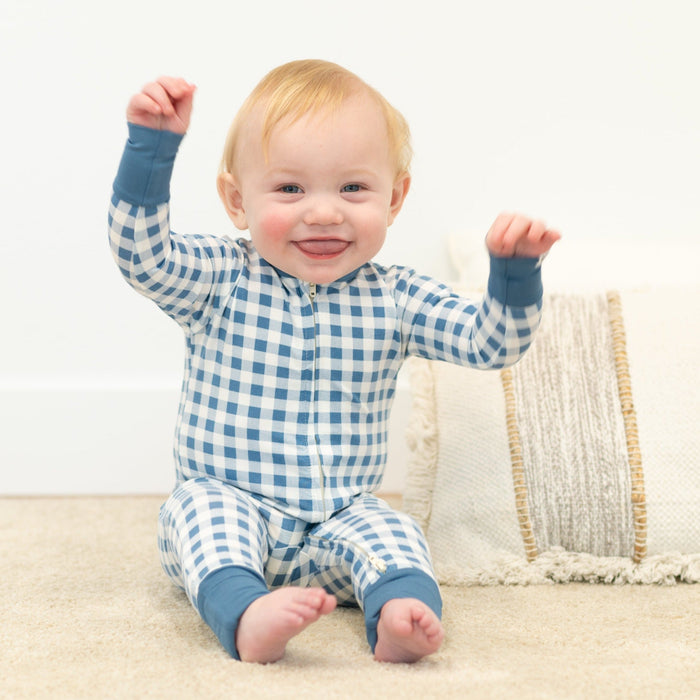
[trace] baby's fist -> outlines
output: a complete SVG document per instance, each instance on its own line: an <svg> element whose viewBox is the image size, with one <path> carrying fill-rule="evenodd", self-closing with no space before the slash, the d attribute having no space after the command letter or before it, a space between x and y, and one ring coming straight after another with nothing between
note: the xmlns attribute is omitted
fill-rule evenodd
<svg viewBox="0 0 700 700"><path fill-rule="evenodd" d="M497 217L486 236L486 245L491 254L498 257L538 257L548 252L554 243L562 237L557 231L548 228L543 222L520 215L504 213Z"/></svg>
<svg viewBox="0 0 700 700"><path fill-rule="evenodd" d="M145 85L141 92L132 97L127 108L127 121L138 125L160 130L166 130L181 134L186 133L189 125L192 108L195 86L190 84L182 78L162 77Z"/></svg>

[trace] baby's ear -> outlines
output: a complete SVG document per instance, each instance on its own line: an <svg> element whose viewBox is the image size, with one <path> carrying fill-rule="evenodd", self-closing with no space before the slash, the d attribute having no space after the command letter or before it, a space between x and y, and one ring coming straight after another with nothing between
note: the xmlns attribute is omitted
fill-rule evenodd
<svg viewBox="0 0 700 700"><path fill-rule="evenodd" d="M241 190L233 175L229 173L221 173L217 178L217 187L219 195L230 218L238 229L243 230L248 228L247 220L243 206Z"/></svg>
<svg viewBox="0 0 700 700"><path fill-rule="evenodd" d="M410 188L411 180L409 173L404 173L397 178L393 186L387 225L391 225L401 209Z"/></svg>

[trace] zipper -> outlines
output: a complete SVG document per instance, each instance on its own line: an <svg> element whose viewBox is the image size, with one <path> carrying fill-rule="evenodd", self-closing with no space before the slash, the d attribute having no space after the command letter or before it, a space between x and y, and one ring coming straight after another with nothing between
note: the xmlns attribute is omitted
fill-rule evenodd
<svg viewBox="0 0 700 700"><path fill-rule="evenodd" d="M365 548L359 545L349 542L350 545L362 553L367 559L381 574L385 573L387 569L387 565L382 559L372 552L368 552Z"/></svg>
<svg viewBox="0 0 700 700"><path fill-rule="evenodd" d="M336 542L341 542L353 549L366 559L381 575L387 572L387 563L373 552L367 550L365 547L345 538L339 538ZM315 540L319 542L332 542L327 538L311 535L312 536L307 536L309 540Z"/></svg>
<svg viewBox="0 0 700 700"><path fill-rule="evenodd" d="M317 342L315 300L317 292L317 288L316 283L309 283L309 290L308 294L311 303L314 334L313 384L312 389L313 404L314 426L315 433L314 438L319 468L319 472L321 491L321 500L323 504L323 520L327 520L327 514L325 498L325 477L321 455L317 430L317 409L315 395L316 397L316 378L318 349Z"/></svg>

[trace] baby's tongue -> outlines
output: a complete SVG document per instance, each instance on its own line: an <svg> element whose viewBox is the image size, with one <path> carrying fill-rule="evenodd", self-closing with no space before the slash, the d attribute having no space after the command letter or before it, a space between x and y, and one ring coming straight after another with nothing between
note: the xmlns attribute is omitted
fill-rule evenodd
<svg viewBox="0 0 700 700"><path fill-rule="evenodd" d="M333 255L342 252L348 245L346 241L335 239L331 239L329 240L311 240L299 241L298 246L306 253L316 255Z"/></svg>

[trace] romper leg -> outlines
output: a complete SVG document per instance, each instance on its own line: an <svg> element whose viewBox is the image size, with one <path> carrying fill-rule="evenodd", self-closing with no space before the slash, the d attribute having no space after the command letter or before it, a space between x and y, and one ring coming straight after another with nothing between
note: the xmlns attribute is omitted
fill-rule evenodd
<svg viewBox="0 0 700 700"><path fill-rule="evenodd" d="M264 580L263 571L268 552L266 527L255 506L255 502L237 488L213 479L197 478L182 483L171 495L161 509L159 520L159 546L162 566L173 581L185 591L196 607L199 586L204 578L213 571L230 566L238 566L251 570Z"/></svg>
<svg viewBox="0 0 700 700"><path fill-rule="evenodd" d="M364 611L368 641L373 651L377 640L376 629L382 605L390 599L411 597L423 601L441 618L442 604L427 545L422 532L413 518L390 507L384 502L372 495L366 495L312 530L306 539L306 549L315 562L327 570L335 558L338 573L348 572L355 599ZM336 586L340 589L340 574Z"/></svg>
<svg viewBox="0 0 700 700"><path fill-rule="evenodd" d="M159 521L159 546L162 566L174 583L184 589L193 605L213 630L226 650L236 658L235 631L240 617L253 600L268 593L263 571L268 549L265 525L252 500L236 488L213 479L199 478L184 482L173 493L161 509Z"/></svg>

